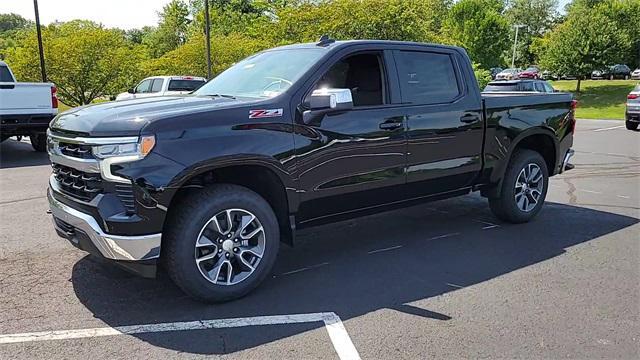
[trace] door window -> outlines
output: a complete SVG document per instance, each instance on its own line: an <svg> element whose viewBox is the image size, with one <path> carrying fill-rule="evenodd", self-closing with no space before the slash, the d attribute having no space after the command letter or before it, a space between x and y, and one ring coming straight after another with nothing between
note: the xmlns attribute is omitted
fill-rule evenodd
<svg viewBox="0 0 640 360"><path fill-rule="evenodd" d="M458 97L461 93L456 76L456 72L454 66L451 56L447 54L426 52L408 51L400 51L396 53L397 70L400 82L401 91L403 102L415 104L432 104L449 102Z"/></svg>
<svg viewBox="0 0 640 360"><path fill-rule="evenodd" d="M14 82L14 80L7 66L0 66L0 82Z"/></svg>
<svg viewBox="0 0 640 360"><path fill-rule="evenodd" d="M152 85L150 93L156 93L161 91L164 80L165 79L154 79Z"/></svg>
<svg viewBox="0 0 640 360"><path fill-rule="evenodd" d="M354 107L365 106L374 106L384 104L384 85L383 71L381 65L381 59L379 55L366 53L349 56L339 61L330 68L320 79L314 89L328 88L351 89Z"/></svg>
<svg viewBox="0 0 640 360"><path fill-rule="evenodd" d="M544 82L543 85L547 93L551 93L555 92L555 90L548 82Z"/></svg>
<svg viewBox="0 0 640 360"><path fill-rule="evenodd" d="M149 92L151 87L152 79L146 79L148 80L144 80L140 83L138 85L135 90L135 93L147 93Z"/></svg>
<svg viewBox="0 0 640 360"><path fill-rule="evenodd" d="M546 92L544 86L543 87L542 83L537 82L539 83L535 83L535 88L537 92Z"/></svg>

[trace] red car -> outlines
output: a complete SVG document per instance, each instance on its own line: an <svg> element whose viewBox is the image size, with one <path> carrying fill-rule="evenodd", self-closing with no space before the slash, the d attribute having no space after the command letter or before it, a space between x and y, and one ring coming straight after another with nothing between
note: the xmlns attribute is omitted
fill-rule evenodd
<svg viewBox="0 0 640 360"><path fill-rule="evenodd" d="M539 79L540 77L540 72L539 68L534 66L531 66L518 74L520 75L518 75L520 79Z"/></svg>

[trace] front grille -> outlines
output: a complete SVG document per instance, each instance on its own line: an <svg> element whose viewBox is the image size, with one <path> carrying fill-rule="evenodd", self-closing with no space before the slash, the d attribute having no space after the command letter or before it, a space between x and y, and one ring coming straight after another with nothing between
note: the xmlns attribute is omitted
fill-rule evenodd
<svg viewBox="0 0 640 360"><path fill-rule="evenodd" d="M135 203L132 185L130 184L115 184L116 193L118 197L126 208L128 213L135 213Z"/></svg>
<svg viewBox="0 0 640 360"><path fill-rule="evenodd" d="M102 179L101 179L100 174L83 172L69 167L58 164L52 164L53 172L62 192L66 194L84 201L90 201L103 191Z"/></svg>
<svg viewBox="0 0 640 360"><path fill-rule="evenodd" d="M90 145L59 142L59 149L61 153L67 156L78 158L87 159L93 159L92 149Z"/></svg>

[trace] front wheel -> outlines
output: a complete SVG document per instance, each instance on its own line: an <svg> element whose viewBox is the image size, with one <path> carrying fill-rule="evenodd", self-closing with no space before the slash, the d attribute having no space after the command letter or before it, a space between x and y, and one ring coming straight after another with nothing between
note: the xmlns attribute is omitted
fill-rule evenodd
<svg viewBox="0 0 640 360"><path fill-rule="evenodd" d="M522 223L527 222L534 218L541 209L546 197L548 185L548 171L546 163L540 154L534 151L524 149L516 152L510 162L503 179L501 193L500 197L489 199L489 204L492 211L496 216L502 220L513 223Z"/></svg>
<svg viewBox="0 0 640 360"><path fill-rule="evenodd" d="M209 302L220 302L232 300L244 296L259 285L269 273L274 264L278 252L280 239L278 222L270 205L256 193L244 187L228 184L220 184L192 193L182 200L171 216L163 234L163 253L166 269L173 281L186 293L199 300Z"/></svg>
<svg viewBox="0 0 640 360"><path fill-rule="evenodd" d="M637 130L639 124L636 122L632 122L628 120L625 121L626 129L631 130Z"/></svg>

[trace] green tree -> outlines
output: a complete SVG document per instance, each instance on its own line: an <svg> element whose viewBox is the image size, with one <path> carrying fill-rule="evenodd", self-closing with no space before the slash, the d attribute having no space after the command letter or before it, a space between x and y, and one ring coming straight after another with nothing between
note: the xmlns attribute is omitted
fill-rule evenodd
<svg viewBox="0 0 640 360"><path fill-rule="evenodd" d="M74 106L88 104L97 98L122 92L135 79L141 78L140 62L145 58L141 47L132 47L124 38L121 31L114 29L106 29L92 22L77 20L71 22L54 24L43 28L43 43L48 77L58 88L61 101L68 105ZM38 62L37 38L34 29L23 37L18 46L8 50L7 59L19 81L39 81L40 76Z"/></svg>
<svg viewBox="0 0 640 360"><path fill-rule="evenodd" d="M16 46L18 40L23 32L31 26L33 26L32 22L17 14L10 13L8 14L0 14L0 59L4 59L5 55L6 49Z"/></svg>
<svg viewBox="0 0 640 360"><path fill-rule="evenodd" d="M465 48L472 60L485 69L500 65L502 55L509 47L509 25L507 21L500 13L500 3L495 1L479 0L461 0L452 7L443 25L443 42L455 44Z"/></svg>
<svg viewBox="0 0 640 360"><path fill-rule="evenodd" d="M554 26L558 17L557 9L558 5L558 0L513 0L508 3L505 13L507 19L512 25L519 24L527 27L519 30L518 37L518 44L516 54L516 63L523 65L529 65L536 62L535 56L530 49L530 47L534 39L542 36ZM515 35L513 27L511 30L511 38L513 39Z"/></svg>
<svg viewBox="0 0 640 360"><path fill-rule="evenodd" d="M274 13L277 19L269 33L274 43L283 43L316 41L322 34L327 34L336 39L378 39L420 41L434 41L438 36L442 20L447 13L450 6L450 0L430 0L416 1L394 0L335 0L333 1L305 2L281 8Z"/></svg>
<svg viewBox="0 0 640 360"><path fill-rule="evenodd" d="M547 33L544 37L535 47L540 59L540 64L554 73L578 76L576 92L580 92L581 80L594 69L601 69L616 62L621 53L627 53L631 44L627 40L626 36L617 29L616 23L600 11L596 9L585 7L572 7L565 22L559 25L552 31Z"/></svg>
<svg viewBox="0 0 640 360"><path fill-rule="evenodd" d="M190 20L189 19L189 8L187 4L181 0L173 0L164 6L162 11L158 14L160 18L158 26L155 30L149 32L143 37L142 42L147 46L152 57L158 57L168 52L177 48L185 43L187 38Z"/></svg>
<svg viewBox="0 0 640 360"><path fill-rule="evenodd" d="M187 43L157 59L150 59L144 65L144 70L146 74L161 75L190 75L206 77L207 73L205 51L205 42L203 34L195 34ZM219 35L211 38L212 64L212 73L216 75L240 60L248 56L269 46L260 40L249 38L239 34L232 34L227 36Z"/></svg>

